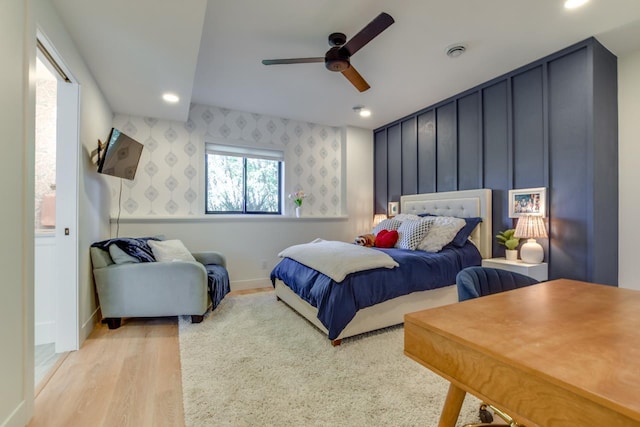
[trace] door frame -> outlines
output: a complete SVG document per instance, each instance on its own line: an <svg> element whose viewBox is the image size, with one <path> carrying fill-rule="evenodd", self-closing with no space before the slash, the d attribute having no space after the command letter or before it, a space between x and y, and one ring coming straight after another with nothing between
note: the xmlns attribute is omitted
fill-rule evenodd
<svg viewBox="0 0 640 427"><path fill-rule="evenodd" d="M56 313L55 352L59 353L79 349L79 336L80 332L78 283L79 269L78 253L79 241L78 231L79 221L78 215L79 195L79 174L80 88L55 48L43 32L38 29L37 38L70 81L58 80L56 141L56 225L55 232L57 273L55 282L57 287L56 300Z"/></svg>

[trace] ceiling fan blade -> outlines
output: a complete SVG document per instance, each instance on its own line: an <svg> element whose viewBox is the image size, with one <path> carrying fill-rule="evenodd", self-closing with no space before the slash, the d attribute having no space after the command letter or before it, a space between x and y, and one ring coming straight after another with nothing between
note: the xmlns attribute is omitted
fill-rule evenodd
<svg viewBox="0 0 640 427"><path fill-rule="evenodd" d="M340 50L346 50L350 56L354 54L396 21L388 14L383 12L375 18L358 33L347 42Z"/></svg>
<svg viewBox="0 0 640 427"><path fill-rule="evenodd" d="M361 92L368 90L370 86L352 65L346 69L342 71L342 74Z"/></svg>
<svg viewBox="0 0 640 427"><path fill-rule="evenodd" d="M274 59L262 60L262 64L266 65L293 64L304 63L310 63L325 62L325 57L314 57L312 58L302 58L280 59Z"/></svg>

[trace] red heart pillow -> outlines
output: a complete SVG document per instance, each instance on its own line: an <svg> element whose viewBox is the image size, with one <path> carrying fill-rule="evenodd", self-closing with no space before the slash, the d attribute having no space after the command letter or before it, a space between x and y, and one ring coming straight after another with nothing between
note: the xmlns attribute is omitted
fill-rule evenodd
<svg viewBox="0 0 640 427"><path fill-rule="evenodd" d="M386 248L392 248L396 243L399 237L397 230L391 230L391 231L383 229L376 235L375 242L375 247Z"/></svg>

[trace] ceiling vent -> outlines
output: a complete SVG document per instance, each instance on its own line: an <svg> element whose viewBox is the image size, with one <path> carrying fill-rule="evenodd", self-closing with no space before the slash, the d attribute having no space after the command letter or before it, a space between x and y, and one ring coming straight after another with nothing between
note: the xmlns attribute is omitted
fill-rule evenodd
<svg viewBox="0 0 640 427"><path fill-rule="evenodd" d="M458 57L463 54L466 50L466 46L463 44L456 44L450 46L446 48L446 53L448 57L454 58Z"/></svg>

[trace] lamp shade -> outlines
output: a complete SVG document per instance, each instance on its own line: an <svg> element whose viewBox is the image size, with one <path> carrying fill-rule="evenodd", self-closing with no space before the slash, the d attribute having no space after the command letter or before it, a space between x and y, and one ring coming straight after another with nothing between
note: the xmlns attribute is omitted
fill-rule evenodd
<svg viewBox="0 0 640 427"><path fill-rule="evenodd" d="M523 244L520 250L520 255L523 262L535 264L541 263L544 258L544 252L542 246L536 242L535 238L544 238L548 237L543 219L541 216L523 216L519 218L514 234L514 237L521 238L528 238L527 242Z"/></svg>
<svg viewBox="0 0 640 427"><path fill-rule="evenodd" d="M373 220L373 227L377 226L379 223L388 218L386 214L375 214Z"/></svg>
<svg viewBox="0 0 640 427"><path fill-rule="evenodd" d="M515 230L514 237L521 238L546 238L548 237L543 219L541 216L534 216L531 215L527 216L521 216L518 220L518 222Z"/></svg>

